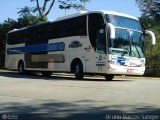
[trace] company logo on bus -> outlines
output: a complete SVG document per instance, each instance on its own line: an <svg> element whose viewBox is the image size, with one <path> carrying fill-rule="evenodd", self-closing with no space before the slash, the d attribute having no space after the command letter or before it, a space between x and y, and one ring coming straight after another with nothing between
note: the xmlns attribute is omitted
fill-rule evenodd
<svg viewBox="0 0 160 120"><path fill-rule="evenodd" d="M69 45L69 48L75 48L82 47L82 42L81 44L78 40L74 40L76 41L72 41Z"/></svg>

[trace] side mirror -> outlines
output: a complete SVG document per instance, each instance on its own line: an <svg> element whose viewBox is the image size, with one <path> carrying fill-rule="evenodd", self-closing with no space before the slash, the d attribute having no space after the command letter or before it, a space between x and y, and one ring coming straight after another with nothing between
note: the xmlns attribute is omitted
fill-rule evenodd
<svg viewBox="0 0 160 120"><path fill-rule="evenodd" d="M113 24L109 23L108 24L108 25L110 29L110 37L111 39L115 39L115 28Z"/></svg>
<svg viewBox="0 0 160 120"><path fill-rule="evenodd" d="M155 45L156 44L156 40L155 35L152 31L146 30L145 29L145 33L151 36L151 41L152 45Z"/></svg>

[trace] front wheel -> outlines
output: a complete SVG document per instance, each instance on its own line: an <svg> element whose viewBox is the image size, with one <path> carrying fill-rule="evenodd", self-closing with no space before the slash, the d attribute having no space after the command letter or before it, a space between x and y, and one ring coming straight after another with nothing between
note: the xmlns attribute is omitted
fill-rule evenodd
<svg viewBox="0 0 160 120"><path fill-rule="evenodd" d="M77 62L75 66L74 65L74 70L75 78L79 80L79 79L83 79L84 75L83 72L83 68L82 63Z"/></svg>
<svg viewBox="0 0 160 120"><path fill-rule="evenodd" d="M114 77L115 76L111 74L107 74L104 76L107 81L112 81Z"/></svg>

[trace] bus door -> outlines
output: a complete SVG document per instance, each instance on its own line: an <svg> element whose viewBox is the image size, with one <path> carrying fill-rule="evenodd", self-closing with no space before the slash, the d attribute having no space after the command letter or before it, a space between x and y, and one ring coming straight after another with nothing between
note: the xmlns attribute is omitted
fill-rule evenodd
<svg viewBox="0 0 160 120"><path fill-rule="evenodd" d="M86 68L89 70L85 72L92 71L90 72L101 73L105 73L106 71L105 65L106 63L106 35L104 23L104 19L102 14L98 13L92 13L94 14L89 14L88 19L88 33L91 45L94 50L94 52L87 53L86 57L91 61L89 61L86 62Z"/></svg>
<svg viewBox="0 0 160 120"><path fill-rule="evenodd" d="M100 27L97 32L96 47L96 56L95 54L96 58L96 71L99 73L105 73L106 69L105 65L106 67L106 36L105 27Z"/></svg>

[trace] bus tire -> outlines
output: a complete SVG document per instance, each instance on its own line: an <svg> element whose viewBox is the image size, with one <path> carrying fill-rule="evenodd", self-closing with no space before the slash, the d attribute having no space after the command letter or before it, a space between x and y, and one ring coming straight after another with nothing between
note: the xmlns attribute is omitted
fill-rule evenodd
<svg viewBox="0 0 160 120"><path fill-rule="evenodd" d="M42 71L41 74L46 77L50 77L51 76L53 72L47 71Z"/></svg>
<svg viewBox="0 0 160 120"><path fill-rule="evenodd" d="M74 67L74 71L75 77L77 80L83 79L84 76L83 71L83 67L82 63L78 61L75 65Z"/></svg>
<svg viewBox="0 0 160 120"><path fill-rule="evenodd" d="M111 74L107 74L104 76L107 81L112 81L114 77L115 76Z"/></svg>
<svg viewBox="0 0 160 120"><path fill-rule="evenodd" d="M24 62L22 61L20 61L18 65L18 70L19 74L23 75L24 74L25 74Z"/></svg>

